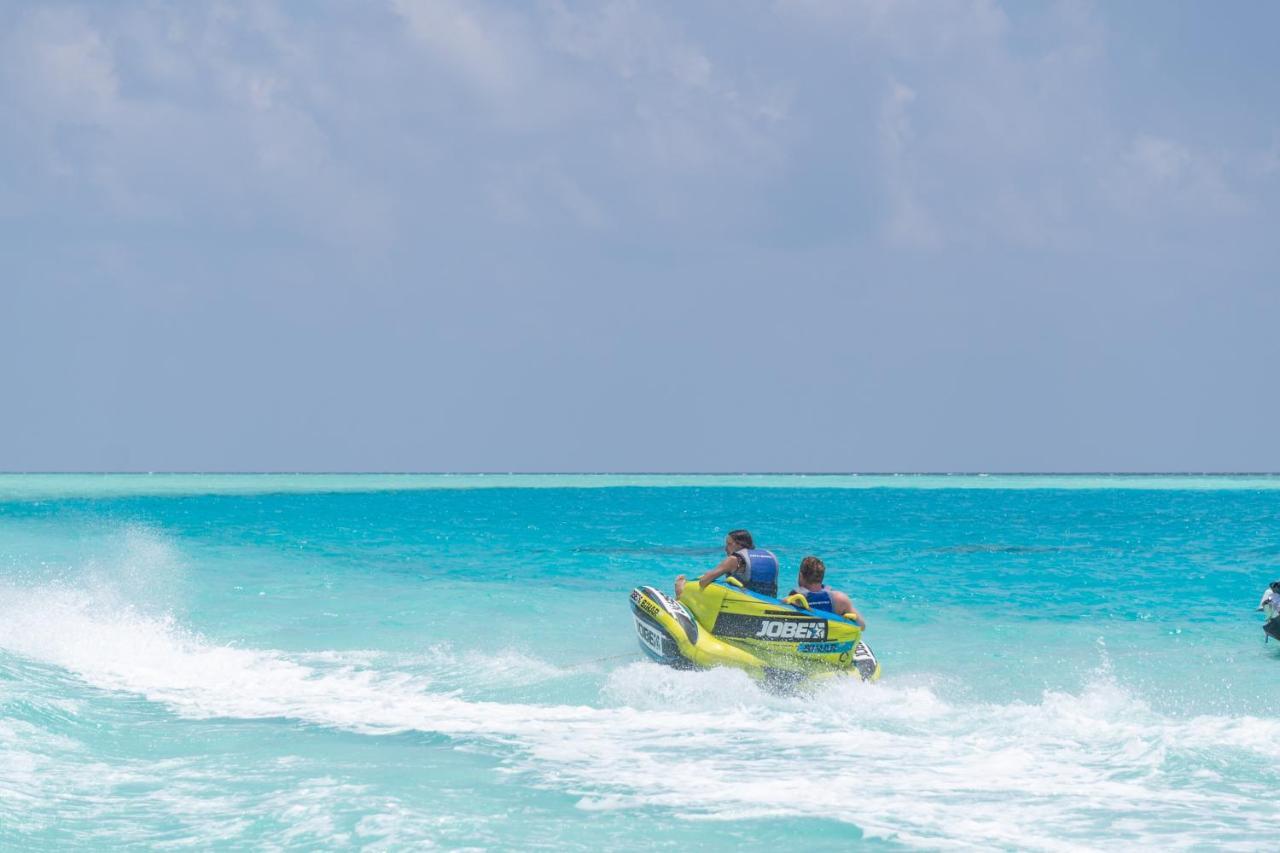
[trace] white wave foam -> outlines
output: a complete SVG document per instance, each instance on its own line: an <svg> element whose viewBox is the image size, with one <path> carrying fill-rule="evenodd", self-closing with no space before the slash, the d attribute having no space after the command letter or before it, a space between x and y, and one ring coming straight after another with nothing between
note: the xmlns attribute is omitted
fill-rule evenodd
<svg viewBox="0 0 1280 853"><path fill-rule="evenodd" d="M430 645L420 652L390 652L378 650L331 650L295 653L289 656L291 660L323 668L339 667L392 669L413 675L438 690L466 695L516 687L525 687L574 676L586 671L581 667L561 667L513 648L500 649L486 654L475 650L457 650L448 641Z"/></svg>
<svg viewBox="0 0 1280 853"><path fill-rule="evenodd" d="M419 667L433 678L448 684L463 687L478 685L526 686L564 678L575 674L575 669L560 667L514 648L498 649L489 654L471 650L456 651L449 642L431 645L421 654L396 656L394 662L397 667Z"/></svg>
<svg viewBox="0 0 1280 853"><path fill-rule="evenodd" d="M737 672L681 673L649 664L623 665L605 679L604 707L471 701L438 688L451 667L476 666L474 658L415 673L373 653L322 652L304 656L215 644L164 616L151 615L90 590L55 586L0 589L0 649L69 671L96 688L141 695L187 718L284 718L371 734L422 730L491 745L524 779L579 796L582 809L662 808L692 818L826 817L858 825L865 834L917 845L999 845L1048 850L1074 848L1110 839L1143 846L1250 843L1274 826L1275 809L1260 806L1254 788L1240 783L1243 767L1268 759L1280 733L1280 720L1246 717L1172 718L1155 712L1102 673L1079 695L1047 692L1038 703L951 704L925 685L842 682L799 696L774 697ZM536 681L565 672L513 652L497 657L485 677L514 678L528 668ZM451 648L427 650L431 662L456 658ZM308 833L322 827L323 814L304 814Z"/></svg>

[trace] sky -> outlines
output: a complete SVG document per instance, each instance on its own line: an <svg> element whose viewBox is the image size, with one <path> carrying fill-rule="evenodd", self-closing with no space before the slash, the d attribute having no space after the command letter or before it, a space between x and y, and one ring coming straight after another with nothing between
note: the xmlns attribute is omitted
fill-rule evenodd
<svg viewBox="0 0 1280 853"><path fill-rule="evenodd" d="M0 3L0 470L577 471L1280 471L1280 52L1280 3L1000 3L993 0L812 0L594 3L392 0L388 2Z"/></svg>

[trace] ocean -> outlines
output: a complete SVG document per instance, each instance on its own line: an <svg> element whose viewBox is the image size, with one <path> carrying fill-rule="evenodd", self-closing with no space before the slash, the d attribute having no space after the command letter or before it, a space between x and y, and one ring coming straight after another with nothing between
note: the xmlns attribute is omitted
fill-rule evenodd
<svg viewBox="0 0 1280 853"><path fill-rule="evenodd" d="M0 475L0 849L196 848L276 849L814 849L1273 849L1277 843L1280 643L1265 644L1255 606L1267 582L1280 578L1280 476L1032 476L194 475ZM635 585L660 586L716 565L727 529L746 527L781 559L787 580L807 553L824 558L830 584L849 593L869 623L865 638L885 668L880 683L844 682L776 696L736 671L676 672L646 661L639 651L626 596Z"/></svg>

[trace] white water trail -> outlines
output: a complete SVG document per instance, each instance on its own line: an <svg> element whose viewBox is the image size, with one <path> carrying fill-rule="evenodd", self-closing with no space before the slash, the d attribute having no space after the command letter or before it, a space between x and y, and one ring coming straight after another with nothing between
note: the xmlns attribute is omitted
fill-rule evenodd
<svg viewBox="0 0 1280 853"><path fill-rule="evenodd" d="M440 691L431 673L404 672L379 659L326 651L303 655L217 644L179 625L172 617L144 612L101 585L0 586L0 651L61 669L97 689L140 696L186 718L285 719L372 735L414 731L457 737L491 751L532 784L573 793L584 810L655 808L693 819L824 817L854 824L868 835L926 847L1003 846L1045 850L1076 849L1110 842L1144 846L1254 848L1280 817L1264 786L1238 782L1241 767L1267 764L1280 734L1280 719L1208 715L1184 720L1160 715L1102 672L1080 695L1046 692L1038 703L951 704L926 685L842 683L805 695L781 698L762 691L743 674L725 670L689 674L637 663L610 672L598 705L481 702ZM491 672L499 678L539 666L532 681L557 675L554 666L508 655Z"/></svg>

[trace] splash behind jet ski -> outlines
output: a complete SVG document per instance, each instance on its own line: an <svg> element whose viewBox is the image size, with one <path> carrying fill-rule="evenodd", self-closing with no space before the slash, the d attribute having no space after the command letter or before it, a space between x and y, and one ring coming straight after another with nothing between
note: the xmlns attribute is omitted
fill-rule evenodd
<svg viewBox="0 0 1280 853"><path fill-rule="evenodd" d="M770 683L792 684L808 680L853 675L872 682L880 677L880 664L861 638L862 629L853 621L826 611L808 609L804 596L792 596L787 603L743 589L736 579L730 578L701 587L696 581L686 585L678 601L651 586L639 587L631 592L630 601L641 649L653 660L680 668L735 667Z"/></svg>

